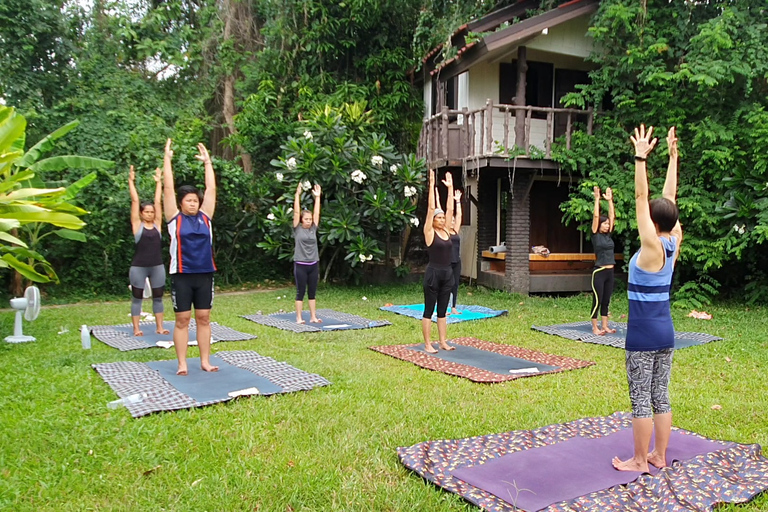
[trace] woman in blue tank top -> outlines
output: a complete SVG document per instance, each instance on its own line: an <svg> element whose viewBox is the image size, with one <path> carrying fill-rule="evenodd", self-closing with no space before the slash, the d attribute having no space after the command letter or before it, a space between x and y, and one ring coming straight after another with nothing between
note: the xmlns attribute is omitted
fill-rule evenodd
<svg viewBox="0 0 768 512"><path fill-rule="evenodd" d="M633 418L634 456L624 462L614 456L613 465L617 470L647 472L649 463L659 468L666 467L666 452L671 432L672 416L668 390L674 347L674 330L670 310L669 295L672 276L682 240L682 233L676 201L678 155L675 128L670 128L667 138L669 154L669 163L662 198L649 200L646 160L659 139L651 139L653 126L647 130L642 124L630 138L635 148L635 180L636 214L641 248L630 260L628 289L629 309L625 359ZM650 450L651 436L655 433L655 448Z"/></svg>

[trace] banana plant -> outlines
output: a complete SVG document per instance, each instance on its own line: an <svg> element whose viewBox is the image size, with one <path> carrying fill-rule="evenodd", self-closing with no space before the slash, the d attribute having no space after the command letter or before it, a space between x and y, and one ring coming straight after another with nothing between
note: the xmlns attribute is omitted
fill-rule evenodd
<svg viewBox="0 0 768 512"><path fill-rule="evenodd" d="M36 249L41 239L52 234L72 241L86 241L85 235L79 232L85 224L81 217L89 212L71 203L81 189L95 180L97 174L91 173L68 186L48 187L37 174L74 168L90 170L110 168L115 163L95 158L72 155L43 157L56 147L56 141L78 126L78 121L70 122L42 139L25 152L26 136L26 119L9 107L0 106L0 268L12 268L28 280L41 283L58 282L58 277L50 264Z"/></svg>

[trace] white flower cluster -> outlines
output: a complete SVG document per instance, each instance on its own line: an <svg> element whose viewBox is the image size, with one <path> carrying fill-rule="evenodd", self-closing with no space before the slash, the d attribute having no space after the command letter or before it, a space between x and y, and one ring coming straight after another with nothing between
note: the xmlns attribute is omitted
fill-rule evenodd
<svg viewBox="0 0 768 512"><path fill-rule="evenodd" d="M743 223L740 227L737 223L733 226L733 230L741 235L743 235L744 234L746 230L746 227Z"/></svg>
<svg viewBox="0 0 768 512"><path fill-rule="evenodd" d="M418 227L419 225L419 219L415 217L413 217L410 219L410 223L415 227Z"/></svg>
<svg viewBox="0 0 768 512"><path fill-rule="evenodd" d="M382 165L384 160L382 156L376 155L375 155L371 157L371 161L372 165L378 166Z"/></svg>
<svg viewBox="0 0 768 512"><path fill-rule="evenodd" d="M304 132L303 136L308 140L313 140L313 134L309 131L308 130Z"/></svg>
<svg viewBox="0 0 768 512"><path fill-rule="evenodd" d="M406 198L411 197L416 195L417 191L416 187L412 186L405 186L404 189L404 194Z"/></svg>
<svg viewBox="0 0 768 512"><path fill-rule="evenodd" d="M301 186L303 191L307 191L311 189L312 187L311 183L309 181L305 181L301 183Z"/></svg>
<svg viewBox="0 0 768 512"><path fill-rule="evenodd" d="M366 256L367 255L360 254L359 257L360 262L362 263L367 261L371 261L373 259L373 255L370 254Z"/></svg>
<svg viewBox="0 0 768 512"><path fill-rule="evenodd" d="M399 169L398 165L394 164L392 164L389 169L393 175L397 174L398 169Z"/></svg>
<svg viewBox="0 0 768 512"><path fill-rule="evenodd" d="M361 184L367 179L367 175L362 172L362 171L358 169L352 172L351 177L352 180L359 184Z"/></svg>
<svg viewBox="0 0 768 512"><path fill-rule="evenodd" d="M275 216L273 213L269 213L267 216L267 219L271 221L274 221L276 217Z"/></svg>
<svg viewBox="0 0 768 512"><path fill-rule="evenodd" d="M286 164L287 168L291 170L296 169L297 165L297 161L296 161L295 157L290 157L286 162Z"/></svg>
<svg viewBox="0 0 768 512"><path fill-rule="evenodd" d="M275 175L276 178L278 182L282 182L284 178L284 176L282 173L278 172Z"/></svg>

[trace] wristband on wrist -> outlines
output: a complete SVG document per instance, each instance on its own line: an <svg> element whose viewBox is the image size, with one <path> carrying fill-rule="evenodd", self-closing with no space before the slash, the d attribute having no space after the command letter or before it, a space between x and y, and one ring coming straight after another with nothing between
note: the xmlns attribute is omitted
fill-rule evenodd
<svg viewBox="0 0 768 512"><path fill-rule="evenodd" d="M647 157L639 156L640 155L635 155L634 158L637 161L643 161L643 162L647 161Z"/></svg>

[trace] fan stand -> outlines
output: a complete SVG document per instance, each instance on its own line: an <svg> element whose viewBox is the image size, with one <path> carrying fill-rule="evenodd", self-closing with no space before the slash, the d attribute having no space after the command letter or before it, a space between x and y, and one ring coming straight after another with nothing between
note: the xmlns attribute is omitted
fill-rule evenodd
<svg viewBox="0 0 768 512"><path fill-rule="evenodd" d="M23 335L22 328L22 316L27 307L28 303L27 298L16 298L11 300L11 305L16 311L14 326L14 334L5 338L5 341L9 343L21 343L25 342L36 341L36 337L25 335Z"/></svg>

